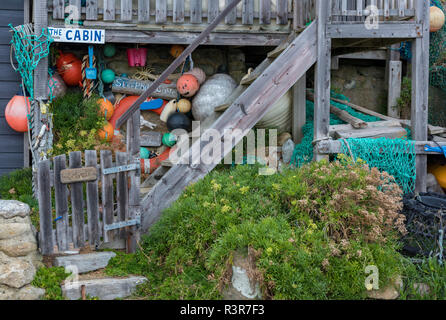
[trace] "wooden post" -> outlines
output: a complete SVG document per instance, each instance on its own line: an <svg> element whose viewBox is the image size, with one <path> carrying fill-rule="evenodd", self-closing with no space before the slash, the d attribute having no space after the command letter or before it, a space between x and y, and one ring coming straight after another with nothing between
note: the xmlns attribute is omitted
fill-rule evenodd
<svg viewBox="0 0 446 320"><path fill-rule="evenodd" d="M24 158L24 167L26 168L30 166L30 159L29 154L30 156L29 140L29 136L28 132L25 132L23 138L23 142L24 148L23 147ZM31 10L30 4L30 0L24 0L24 24L30 23L30 8Z"/></svg>
<svg viewBox="0 0 446 320"><path fill-rule="evenodd" d="M400 53L398 49L400 48L400 44L392 45L388 51L388 56L386 62L386 82L388 86L387 115L392 117L399 118L399 113L396 107L397 105L397 100L400 96L401 92L402 66L402 62L400 60Z"/></svg>
<svg viewBox="0 0 446 320"><path fill-rule="evenodd" d="M415 4L416 23L422 24L422 29L418 32L422 32L422 37L417 38L413 41L412 52L412 103L411 112L412 138L417 141L426 141L428 132L428 107L429 73L429 0L418 0ZM416 192L426 192L427 163L427 155L416 155Z"/></svg>
<svg viewBox="0 0 446 320"><path fill-rule="evenodd" d="M293 88L293 99L292 122L292 132L293 140L296 144L301 142L303 135L302 129L306 122L306 73L296 83Z"/></svg>
<svg viewBox="0 0 446 320"><path fill-rule="evenodd" d="M138 164L138 171L129 171L128 175L130 182L128 202L128 219L134 219L141 216L140 197L140 181L141 171L139 166L140 160L140 111L136 111L127 122L127 149L130 159L130 163L134 163ZM128 228L126 247L128 253L133 253L136 249L136 242L139 241L139 228L134 226L133 226Z"/></svg>
<svg viewBox="0 0 446 320"><path fill-rule="evenodd" d="M331 38L326 37L326 26L330 19L329 8L331 8L331 0L328 1L324 0L316 0L317 24L317 61L315 71L315 91L314 114L314 139L316 143L323 140L328 139L329 135L330 105L330 83L331 51ZM327 155L319 154L315 148L314 156L314 160L319 161L325 158L328 158Z"/></svg>
<svg viewBox="0 0 446 320"><path fill-rule="evenodd" d="M50 160L45 160L38 163L38 169L37 176L39 189L38 187L39 214L40 216L40 232L39 241L42 255L48 255L53 253L52 225L52 213L51 196L50 173Z"/></svg>

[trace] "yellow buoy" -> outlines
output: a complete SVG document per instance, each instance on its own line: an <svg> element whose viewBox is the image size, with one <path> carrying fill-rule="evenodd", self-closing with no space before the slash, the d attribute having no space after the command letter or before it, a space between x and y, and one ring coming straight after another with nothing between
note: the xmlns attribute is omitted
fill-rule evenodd
<svg viewBox="0 0 446 320"><path fill-rule="evenodd" d="M180 99L177 104L178 111L184 113L185 113L189 112L191 109L191 102L189 100L185 99Z"/></svg>
<svg viewBox="0 0 446 320"><path fill-rule="evenodd" d="M446 165L441 165L443 166L437 166L429 170L436 178L438 182L441 187L446 189Z"/></svg>
<svg viewBox="0 0 446 320"><path fill-rule="evenodd" d="M445 15L441 9L435 6L431 6L430 9L430 32L435 32L439 30L444 26L445 22Z"/></svg>

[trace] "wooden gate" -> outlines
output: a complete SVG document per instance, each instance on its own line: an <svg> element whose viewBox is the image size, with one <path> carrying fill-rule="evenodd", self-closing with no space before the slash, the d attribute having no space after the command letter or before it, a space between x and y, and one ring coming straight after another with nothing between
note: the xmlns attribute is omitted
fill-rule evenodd
<svg viewBox="0 0 446 320"><path fill-rule="evenodd" d="M101 150L99 164L96 150L86 150L84 160L84 166L82 166L82 155L80 151L70 153L68 168L65 155L56 156L51 160L40 161L37 167L37 181L40 222L39 243L42 254L48 255L74 248L81 248L87 245L93 246L119 239L125 239L127 244L127 252L133 252L139 236L140 214L140 196L139 192L140 176L140 163L130 159L129 154L122 152L116 152L114 162L112 152L108 150Z"/></svg>

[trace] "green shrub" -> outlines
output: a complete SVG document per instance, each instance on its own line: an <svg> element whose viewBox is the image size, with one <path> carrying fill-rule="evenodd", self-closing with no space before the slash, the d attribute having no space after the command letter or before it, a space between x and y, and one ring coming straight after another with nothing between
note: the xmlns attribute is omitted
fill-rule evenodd
<svg viewBox="0 0 446 320"><path fill-rule="evenodd" d="M401 274L401 255L397 252L399 232L405 232L402 216L397 213L401 206L401 191L388 175L370 169L362 164L320 162L307 165L297 170L286 170L281 174L270 176L258 176L258 166L238 166L234 169L221 172L212 172L201 181L188 187L178 200L165 211L160 221L153 226L149 235L143 238L142 250L130 256L120 255L111 260L106 272L111 275L143 274L150 280L139 288L138 295L150 299L218 299L222 297L222 290L230 280L230 265L236 251L245 249L255 262L257 278L261 283L264 297L276 299L356 299L365 298L365 266L376 265L380 273L380 286L386 286L395 275Z"/></svg>
<svg viewBox="0 0 446 320"><path fill-rule="evenodd" d="M106 142L100 141L97 135L98 130L104 126L106 120L98 113L99 107L97 101L100 96L94 95L88 99L83 99L82 93L76 92L68 92L66 95L55 100L50 106L50 110L53 114L54 137L53 154L59 154L82 150L92 149Z"/></svg>
<svg viewBox="0 0 446 320"><path fill-rule="evenodd" d="M16 170L8 174L4 175L0 177L0 198L7 200L17 200L26 203L30 206L31 210L31 219L34 226L38 227L39 223L38 202L33 196L32 183L32 170L33 169L29 168L22 169Z"/></svg>
<svg viewBox="0 0 446 320"><path fill-rule="evenodd" d="M49 268L43 267L37 270L36 274L32 283L33 286L45 289L45 295L43 300L64 300L62 293L61 285L62 281L66 279L70 274L66 273L64 267L53 267Z"/></svg>

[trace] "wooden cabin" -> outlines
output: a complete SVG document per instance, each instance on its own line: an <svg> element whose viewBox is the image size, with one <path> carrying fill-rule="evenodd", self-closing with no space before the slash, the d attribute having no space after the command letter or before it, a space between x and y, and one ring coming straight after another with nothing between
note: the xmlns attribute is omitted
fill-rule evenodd
<svg viewBox="0 0 446 320"><path fill-rule="evenodd" d="M130 156L130 163L139 163L140 131L139 106L198 45L233 46L276 46L251 74L249 80L240 85L240 95L233 99L224 113L210 127L222 133L227 129L250 129L264 116L273 104L293 87L293 135L298 138L305 119L306 74L314 64L314 101L315 105L314 124L314 148L315 160L320 160L340 151L340 142L331 138L329 134L330 99L330 77L332 57L376 49L406 41L413 42L412 75L412 115L410 125L413 138L416 142L416 189L423 192L426 188L427 153L423 147L427 142L428 127L427 118L429 71L429 0L196 0L33 0L33 27L38 35L44 27L64 27L66 19L81 29L105 29L105 43L152 44L179 44L190 45L118 120L117 125L127 125L127 151ZM205 176L216 166L214 164L174 164L170 167L160 167L145 181L139 185L140 171L129 172L131 182L129 188L127 203L129 221L140 218L140 229L144 232L158 219L162 211L176 199L187 185ZM39 195L41 206L41 237L48 240L42 247L43 252L51 253L53 244L60 241L52 229L48 192L51 186L62 188L59 181L50 182L50 160L37 158L39 189L46 187ZM35 71L35 99L38 106L47 99L46 79L47 75L47 62L44 58ZM72 230L80 236L76 240L77 246L82 244L83 219L78 219L80 225ZM202 148L212 142L199 139L191 148L198 146ZM113 215L113 208L104 208L103 214ZM45 117L35 108L34 119ZM150 186L140 200L140 190ZM129 240L129 251L135 250L135 245ZM233 146L239 142L242 136L231 142ZM82 215L82 207L72 209ZM103 204L108 200L107 195L102 194ZM97 190L95 196L91 203L97 202ZM105 234L111 229L102 228ZM225 155L217 155L219 161ZM39 122L34 130L39 131ZM135 223L126 225L135 228ZM60 172L53 175L59 178Z"/></svg>

